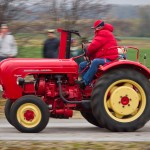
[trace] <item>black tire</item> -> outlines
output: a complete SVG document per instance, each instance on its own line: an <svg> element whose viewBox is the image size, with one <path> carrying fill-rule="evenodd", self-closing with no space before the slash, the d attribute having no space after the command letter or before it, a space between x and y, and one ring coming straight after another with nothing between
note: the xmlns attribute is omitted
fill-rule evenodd
<svg viewBox="0 0 150 150"><path fill-rule="evenodd" d="M90 123L98 127L103 128L105 127L103 126L99 123L97 121L93 115L92 112L90 112L80 111L81 115Z"/></svg>
<svg viewBox="0 0 150 150"><path fill-rule="evenodd" d="M150 85L149 81L142 73L137 71L133 69L126 69L118 68L120 69L113 70L107 73L102 77L98 80L93 90L92 97L92 108L93 114L97 121L101 123L106 128L112 131L123 132L129 132L134 131L144 126L147 121L149 121L150 117L150 94L149 96ZM121 118L117 117L116 110L115 112L113 106L115 106L117 111L118 111L118 105L120 108L120 101L119 101L119 105L117 100L119 100L121 99L121 108L127 108L129 106L131 110L130 103L132 103L132 106L136 106L133 102L133 101L137 103L137 107L134 115L133 111L131 114L127 115L126 114L121 116ZM111 93L110 89L112 84L112 88L115 84L116 83L117 89L122 90L123 88L123 97L121 96L119 94L120 98L120 99L115 98L110 96L114 92L117 96L118 92L116 89ZM141 96L140 99L138 95L136 99L129 99L129 98L132 94L134 96L140 91ZM129 87L124 85L124 81L128 81L132 83L133 83L132 88ZM122 103L122 98L124 97L128 97L129 102L128 100L128 105ZM124 88L126 89L130 89L131 93L131 94L124 96L126 94ZM115 102L116 106L112 103L111 102L110 109L108 103L107 105L108 100L110 104L110 100L111 101ZM123 111L125 110L126 112L126 109L122 109ZM137 88L136 90L134 89ZM138 92L136 91L139 90Z"/></svg>
<svg viewBox="0 0 150 150"><path fill-rule="evenodd" d="M46 104L38 97L31 95L27 95L20 98L15 102L14 103L11 109L11 113L10 118L11 116L11 121L15 127L15 128L21 132L28 133L36 133L41 131L45 128L48 123L49 119L49 110ZM30 115L32 113L32 119L28 120L27 115L25 119L25 115L27 114L31 116L31 115ZM33 119L33 123L32 125L32 121ZM19 120L18 118L19 115ZM23 119L21 118L24 117ZM30 114L29 113L30 110Z"/></svg>
<svg viewBox="0 0 150 150"><path fill-rule="evenodd" d="M10 110L12 106L13 102L14 101L12 101L9 99L8 99L5 104L4 113L6 118L8 122L12 125L11 119L10 118Z"/></svg>

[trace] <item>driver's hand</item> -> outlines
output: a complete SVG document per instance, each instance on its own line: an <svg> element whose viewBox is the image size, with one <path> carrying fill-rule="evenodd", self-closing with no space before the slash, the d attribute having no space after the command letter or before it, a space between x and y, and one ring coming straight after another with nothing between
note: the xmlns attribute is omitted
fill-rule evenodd
<svg viewBox="0 0 150 150"><path fill-rule="evenodd" d="M84 55L84 60L89 60L89 58L85 56Z"/></svg>
<svg viewBox="0 0 150 150"><path fill-rule="evenodd" d="M85 43L85 47L87 48L90 44L91 43Z"/></svg>

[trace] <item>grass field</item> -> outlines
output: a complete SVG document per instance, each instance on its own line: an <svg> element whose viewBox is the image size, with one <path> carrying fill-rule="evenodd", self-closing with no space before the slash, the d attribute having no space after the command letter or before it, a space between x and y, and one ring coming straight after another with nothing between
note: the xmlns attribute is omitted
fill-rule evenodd
<svg viewBox="0 0 150 150"><path fill-rule="evenodd" d="M29 38L30 40L21 46L18 46L19 51L18 56L19 57L24 58L22 57L29 58L42 58L42 48L43 48L42 44L45 37L46 36L39 35L35 37L34 38L29 36L31 38ZM140 55L139 59L142 64L144 61L144 55L145 53L147 57L146 62L146 66L149 67L150 67L150 38L146 38L132 37L120 37L118 38L122 40L117 44L125 46L132 46L136 47L140 49ZM136 51L131 49L130 49L127 54L127 58L130 60L136 60ZM17 35L17 39L18 45L23 41L19 40L21 39L22 35Z"/></svg>
<svg viewBox="0 0 150 150"><path fill-rule="evenodd" d="M25 47L19 47L19 50L18 57L25 58L42 58L42 46L27 46ZM143 62L144 54L148 55L147 56L147 60L150 65L150 48L141 48L140 51L140 56L139 54L140 58L140 62ZM137 51L130 49L127 54L128 59L132 60L136 60L136 52Z"/></svg>
<svg viewBox="0 0 150 150"><path fill-rule="evenodd" d="M24 58L42 58L42 46L27 46L23 47L18 47L19 51L18 52L18 57L21 58L19 57Z"/></svg>
<svg viewBox="0 0 150 150"><path fill-rule="evenodd" d="M145 38L129 37L131 38L127 37L123 37L125 38L120 38L121 40L119 43L119 45L127 46L131 46L136 47L140 50L139 59L139 60L143 65L144 63L144 56L146 53L146 59L145 64L149 69L150 67L150 38ZM127 58L130 60L131 60L135 61L136 59L136 51L131 49L130 48L127 54Z"/></svg>

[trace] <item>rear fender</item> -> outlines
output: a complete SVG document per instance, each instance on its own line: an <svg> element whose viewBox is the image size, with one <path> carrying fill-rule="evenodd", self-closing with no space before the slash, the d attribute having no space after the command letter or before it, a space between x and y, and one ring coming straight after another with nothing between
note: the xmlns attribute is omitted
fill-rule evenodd
<svg viewBox="0 0 150 150"><path fill-rule="evenodd" d="M125 68L132 68L140 72L145 75L149 80L150 76L150 70L145 66L138 62L131 61L127 60L118 60L120 61L116 61L105 65L100 67L99 69L100 73L101 74L105 74L105 73L110 71L114 69Z"/></svg>

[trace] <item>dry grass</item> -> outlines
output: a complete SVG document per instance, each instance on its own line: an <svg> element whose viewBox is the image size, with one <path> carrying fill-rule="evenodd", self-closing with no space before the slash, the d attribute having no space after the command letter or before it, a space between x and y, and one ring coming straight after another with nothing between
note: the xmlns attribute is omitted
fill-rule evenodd
<svg viewBox="0 0 150 150"><path fill-rule="evenodd" d="M79 111L74 111L73 114L73 118L75 119L79 119L83 118L80 113Z"/></svg>
<svg viewBox="0 0 150 150"><path fill-rule="evenodd" d="M4 99L0 99L0 117L3 117L4 115L4 107L6 100Z"/></svg>
<svg viewBox="0 0 150 150"><path fill-rule="evenodd" d="M0 149L3 150L39 150L48 150L46 149L53 150L90 150L130 150L142 150L140 149L149 150L150 148L150 143L148 142L138 142L140 143L134 142L69 142L65 141L61 142L41 141L33 141L35 142L27 141L0 141Z"/></svg>
<svg viewBox="0 0 150 150"><path fill-rule="evenodd" d="M124 39L119 42L119 45L132 46L134 46L140 49L150 49L150 38L144 39L140 38L142 39L138 38L139 39L134 38L136 39Z"/></svg>

